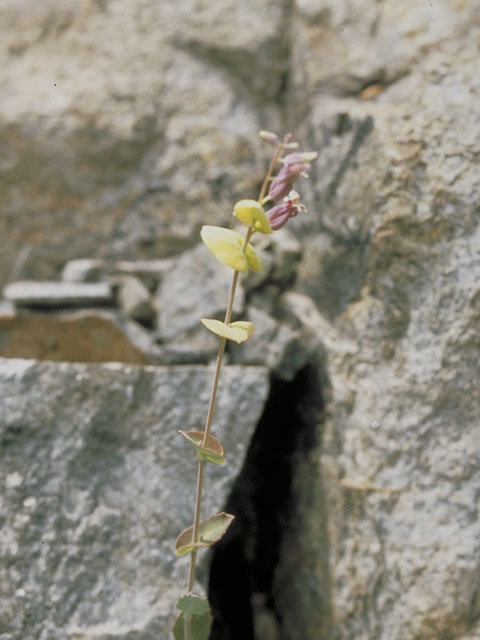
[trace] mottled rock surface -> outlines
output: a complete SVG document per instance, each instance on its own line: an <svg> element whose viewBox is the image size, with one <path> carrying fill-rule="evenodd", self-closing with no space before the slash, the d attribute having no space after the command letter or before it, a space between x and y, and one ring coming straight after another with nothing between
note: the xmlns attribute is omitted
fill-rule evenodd
<svg viewBox="0 0 480 640"><path fill-rule="evenodd" d="M205 418L212 370L204 367L153 368L116 365L95 365L40 363L28 360L0 359L1 508L2 532L0 571L0 635L3 640L110 640L114 637L132 640L170 640L174 600L185 588L188 558L176 560L173 548L175 537L192 519L196 457L176 430L198 428ZM267 370L260 367L232 367L225 370L218 400L214 431L226 448L228 464L222 467L211 465L206 470L205 516L222 508L230 483L239 470L250 434L261 413L268 389ZM235 406L231 401L233 393L239 399Z"/></svg>
<svg viewBox="0 0 480 640"><path fill-rule="evenodd" d="M200 224L226 221L231 212L232 198L256 191L262 178L258 160L266 158L256 132L268 123L278 123L280 110L272 99L281 89L288 62L287 45L282 36L286 26L286 2L267 0L260 2L176 2L152 0L88 1L72 4L54 0L25 0L20 8L15 2L4 2L0 8L2 102L0 106L0 135L2 142L0 182L0 235L10 238L0 256L0 285L13 275L16 260L21 260L21 277L52 277L69 258L89 256L137 259L170 255L195 244Z"/></svg>
<svg viewBox="0 0 480 640"><path fill-rule="evenodd" d="M118 283L117 298L120 307L124 312L128 316L140 323L152 323L155 316L155 310L152 304L149 291L139 279L131 276L127 276L120 279Z"/></svg>
<svg viewBox="0 0 480 640"><path fill-rule="evenodd" d="M285 614L285 639L412 640L477 637L480 609L480 519L478 509L480 486L480 384L478 327L480 288L479 150L478 103L480 96L480 77L475 70L480 32L478 3L297 2L293 78L297 90L310 94L305 126L321 150L312 197L319 218L303 218L305 240L297 287L308 297L291 303L312 333L320 336L326 348L326 366L331 392L317 460L300 468L298 478L299 511L296 529L284 547L284 565L278 576L279 606ZM295 576L285 591L286 576Z"/></svg>
<svg viewBox="0 0 480 640"><path fill-rule="evenodd" d="M286 379L309 358L317 365L327 406L318 426L316 452L295 457L293 513L286 528L272 594L257 594L265 620L279 619L282 640L479 640L480 592L480 386L478 325L480 318L480 195L479 72L480 13L477 0L427 2L390 0L198 1L126 0L70 3L24 1L21 11L15 2L4 2L0 10L3 56L0 114L0 235L8 240L0 255L1 280L53 277L69 258L132 260L167 257L156 277L144 272L143 281L152 293L158 283L160 357L171 362L206 361L216 353L214 339L197 324L200 301L210 299L213 315L224 309L225 285L216 282L207 297L197 284L212 281L197 269L198 231L201 224L227 224L235 199L256 197L267 153L254 138L258 128L294 130L301 144L321 152L308 179L297 184L309 210L288 224L294 235L278 250L265 242L265 271L244 281L244 308L258 320L257 341L227 354L233 359L266 363ZM43 477L43 466L27 475L9 475L9 492ZM43 479L38 489L18 498L19 527L29 512L22 500L42 500ZM63 577L55 562L33 559L34 570ZM75 609L79 590L72 589L52 610ZM31 437L20 448L26 461L39 444ZM18 621L32 610L14 598ZM131 638L128 623L109 636ZM78 556L69 566L75 579L83 564ZM84 501L94 501L99 490L85 487ZM30 619L43 615L39 595ZM103 512L83 524L87 533ZM105 635L101 627L85 638ZM25 537L26 549L39 542Z"/></svg>
<svg viewBox="0 0 480 640"><path fill-rule="evenodd" d="M159 311L158 326L160 336L166 340L198 328L202 329L201 333L206 338L208 334L199 325L199 317L215 317L219 315L224 315L232 279L232 270L218 262L202 243L196 247L182 254L161 281L157 295ZM236 295L233 310L237 314L244 309L244 295L241 285Z"/></svg>

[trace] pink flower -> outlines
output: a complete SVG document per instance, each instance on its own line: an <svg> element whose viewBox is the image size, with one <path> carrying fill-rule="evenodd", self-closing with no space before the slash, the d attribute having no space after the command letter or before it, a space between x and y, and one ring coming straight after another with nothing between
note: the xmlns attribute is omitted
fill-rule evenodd
<svg viewBox="0 0 480 640"><path fill-rule="evenodd" d="M293 186L294 181L288 173L287 171L284 171L285 167L282 167L278 174L272 181L269 186L268 197L269 200L276 200L284 196L290 192Z"/></svg>
<svg viewBox="0 0 480 640"><path fill-rule="evenodd" d="M296 216L300 211L307 211L304 205L299 204L300 195L296 191L291 190L287 197L284 198L282 203L276 205L266 212L269 220L272 230L276 230L284 226L289 219Z"/></svg>
<svg viewBox="0 0 480 640"><path fill-rule="evenodd" d="M308 171L310 167L310 162L318 157L317 152L294 152L287 155L279 161L283 163L283 166L270 184L268 195L270 200L275 200L289 193L295 181L299 176L308 177Z"/></svg>
<svg viewBox="0 0 480 640"><path fill-rule="evenodd" d="M280 160L283 164L287 164L310 163L318 157L318 152L294 152L287 155Z"/></svg>

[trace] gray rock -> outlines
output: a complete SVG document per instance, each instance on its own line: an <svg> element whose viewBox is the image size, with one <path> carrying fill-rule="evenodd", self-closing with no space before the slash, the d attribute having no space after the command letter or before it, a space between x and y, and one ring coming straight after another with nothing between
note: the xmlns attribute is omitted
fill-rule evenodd
<svg viewBox="0 0 480 640"><path fill-rule="evenodd" d="M155 260L151 260L121 261L116 261L114 265L114 272L117 274L134 276L142 281L149 291L154 291L163 277L172 267L172 259Z"/></svg>
<svg viewBox="0 0 480 640"><path fill-rule="evenodd" d="M6 299L18 306L27 307L50 307L81 306L109 304L113 304L113 297L111 284L106 282L96 283L19 281L11 283L4 288L3 293Z"/></svg>
<svg viewBox="0 0 480 640"><path fill-rule="evenodd" d="M323 262L315 291L315 269L303 262L298 283L318 303L305 310L304 320L325 344L325 393L327 404L316 453L299 464L296 476L296 498L290 533L286 536L276 583L277 602L284 619L283 635L290 640L338 639L417 640L425 638L466 638L478 636L480 577L480 521L476 496L480 493L480 384L478 326L479 315L480 243L478 212L480 169L474 158L479 148L478 124L479 76L473 69L479 53L472 41L479 35L473 4L445 5L407 3L317 3L298 1L292 84L311 96L305 131L310 145L321 149L308 214L297 221L306 246ZM370 100L363 90L371 82L379 85ZM317 15L307 18L306 6Z"/></svg>
<svg viewBox="0 0 480 640"><path fill-rule="evenodd" d="M278 331L278 322L269 315L260 309L250 306L247 315L246 319L255 324L255 333L249 340L242 344L229 343L229 350L232 354L235 362L246 364L265 364L267 358L266 354Z"/></svg>
<svg viewBox="0 0 480 640"><path fill-rule="evenodd" d="M274 265L270 275L270 279L283 285L291 285L295 277L296 273L297 264L302 254L303 248L298 239L289 231L287 227L283 227L275 232L269 237L274 260Z"/></svg>
<svg viewBox="0 0 480 640"><path fill-rule="evenodd" d="M260 289L249 292L248 299L249 306L251 306L261 310L269 315L274 316L278 313L278 302L281 295L281 287L277 284L265 284Z"/></svg>
<svg viewBox="0 0 480 640"><path fill-rule="evenodd" d="M270 98L280 90L287 67L287 50L284 35L288 19L286 3L273 0L215 3L186 0L178 4L153 0L78 3L66 6L59 0L25 0L24 12L9 3L2 5L1 38L4 63L0 69L3 98L0 107L0 134L5 153L0 182L0 192L4 195L0 232L10 238L0 256L0 273L6 276L25 245L32 248L21 274L25 278L53 278L66 261L78 255L118 259L157 258L181 251L195 244L200 224L227 221L235 199L256 196L266 154L256 135L267 119L273 129L279 123L280 107ZM15 220L15 233L10 233L9 220Z"/></svg>
<svg viewBox="0 0 480 640"><path fill-rule="evenodd" d="M261 364L267 366L273 373L286 380L292 380L296 374L306 363L311 357L313 351L303 338L300 331L293 329L285 323L279 322L261 310L254 307L249 307L247 319L255 324L256 328L254 335L245 343L238 345L233 343L229 344L229 351L232 355L233 362L243 364Z"/></svg>
<svg viewBox="0 0 480 640"><path fill-rule="evenodd" d="M215 360L218 352L219 342L219 338L215 335L207 330L202 324L189 330L180 332L166 342L159 339L161 354L161 358L160 362L164 364L205 364Z"/></svg>
<svg viewBox="0 0 480 640"><path fill-rule="evenodd" d="M261 258L262 262L264 268L259 272L249 272L244 281L244 287L247 292L261 288L266 283L270 284L273 282L283 287L291 285L295 277L297 264L300 258L302 250L300 243L288 229L284 227L271 234L255 238L255 247Z"/></svg>
<svg viewBox="0 0 480 640"><path fill-rule="evenodd" d="M233 275L233 270L217 261L202 243L195 248L182 254L162 280L157 295L158 306L160 310L159 315L158 327L160 335L164 340L169 341L184 333L200 326L200 317L211 317L224 316ZM237 289L233 311L239 314L244 308L244 296L243 289L240 283Z"/></svg>
<svg viewBox="0 0 480 640"><path fill-rule="evenodd" d="M107 266L105 261L88 258L83 259L76 259L68 261L65 265L62 271L62 280L66 282L97 282L105 277L105 273L107 272Z"/></svg>
<svg viewBox="0 0 480 640"><path fill-rule="evenodd" d="M205 415L213 369L202 367L161 368L108 365L57 364L4 359L0 361L0 429L2 436L1 473L4 490L0 499L3 517L0 571L0 628L10 640L65 638L76 640L122 638L133 640L166 640L170 638L176 597L185 590L188 558L176 559L172 547L177 533L191 522L196 465L195 457L176 429L201 428ZM226 445L227 465L207 468L204 509L205 516L221 508L231 482L241 465L249 435L261 412L268 389L267 370L260 368L227 367L222 378L213 430Z"/></svg>
<svg viewBox="0 0 480 640"><path fill-rule="evenodd" d="M144 323L149 323L153 322L155 315L155 311L152 299L148 290L142 282L134 277L130 276L119 278L117 285L116 296L119 305L126 315L139 322Z"/></svg>

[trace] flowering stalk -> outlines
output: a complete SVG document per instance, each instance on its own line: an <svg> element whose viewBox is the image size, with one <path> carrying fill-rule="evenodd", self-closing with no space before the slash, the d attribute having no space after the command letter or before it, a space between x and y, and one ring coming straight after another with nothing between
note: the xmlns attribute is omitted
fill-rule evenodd
<svg viewBox="0 0 480 640"><path fill-rule="evenodd" d="M211 426L215 405L218 386L226 343L226 337L221 337L217 356L215 372L212 387L202 442L202 446L206 447ZM197 481L193 528L192 539L195 544L198 540L198 531L200 519L201 505L203 486L203 474L206 461L201 459L198 463L197 476ZM224 324L227 325L230 323L236 289L240 272L235 269L232 281L225 317ZM191 553L190 560L191 558L187 591L192 592L194 584L197 550L195 549ZM252 233L252 229L248 229L242 249L244 252Z"/></svg>
<svg viewBox="0 0 480 640"><path fill-rule="evenodd" d="M224 460L223 445L210 433L224 353L227 339L242 343L252 336L256 326L246 321L231 322L232 311L239 274L262 269L261 262L249 241L255 232L268 234L284 225L290 219L306 208L299 203L299 194L290 188L299 175L307 176L306 171L309 167L309 162L317 157L316 152L299 153L293 152L283 157L284 151L298 149L298 144L292 141L292 134L287 134L281 142L274 133L263 131L259 135L276 148L261 188L258 200L241 200L235 205L233 215L248 228L244 238L233 230L208 226L202 227L201 236L207 247L220 262L234 269L232 282L224 322L205 318L201 320L205 327L220 337L218 353L206 420L203 432L198 431L178 432L196 448L198 458L197 479L193 525L182 531L177 538L175 546L177 555L190 554L190 565L188 579L187 593L176 604L181 611L174 628L175 640L190 640L194 624L196 639L207 640L211 622L211 616L207 600L193 594L197 554L199 548L210 546L224 534L233 519L232 514L218 513L204 521L200 521L205 463L223 464ZM285 189L289 192L282 202L265 211L262 205L274 201L285 194ZM276 166L280 161L283 165L277 176L273 177Z"/></svg>

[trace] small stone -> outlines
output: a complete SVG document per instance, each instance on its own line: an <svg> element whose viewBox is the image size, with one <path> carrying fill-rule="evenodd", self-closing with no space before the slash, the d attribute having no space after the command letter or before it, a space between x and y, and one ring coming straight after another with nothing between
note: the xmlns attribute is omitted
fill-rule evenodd
<svg viewBox="0 0 480 640"><path fill-rule="evenodd" d="M103 261L94 259L75 259L69 261L66 263L62 272L62 280L66 282L87 283L98 282L105 275L106 267L105 263Z"/></svg>
<svg viewBox="0 0 480 640"><path fill-rule="evenodd" d="M138 278L131 276L127 276L120 279L117 291L117 300L120 307L128 316L141 323L151 323L155 316L155 311L149 291L145 286Z"/></svg>
<svg viewBox="0 0 480 640"><path fill-rule="evenodd" d="M24 479L23 477L19 472L15 471L7 475L6 480L6 484L7 488L14 488L18 487L22 485Z"/></svg>
<svg viewBox="0 0 480 640"><path fill-rule="evenodd" d="M3 291L5 298L17 306L26 307L58 307L112 304L113 300L112 289L110 283L87 283L57 282L17 281L6 286Z"/></svg>
<svg viewBox="0 0 480 640"><path fill-rule="evenodd" d="M172 259L162 259L158 260L119 261L114 263L114 270L116 274L134 276L143 282L147 289L151 292L155 290L159 283L165 275L172 267Z"/></svg>

